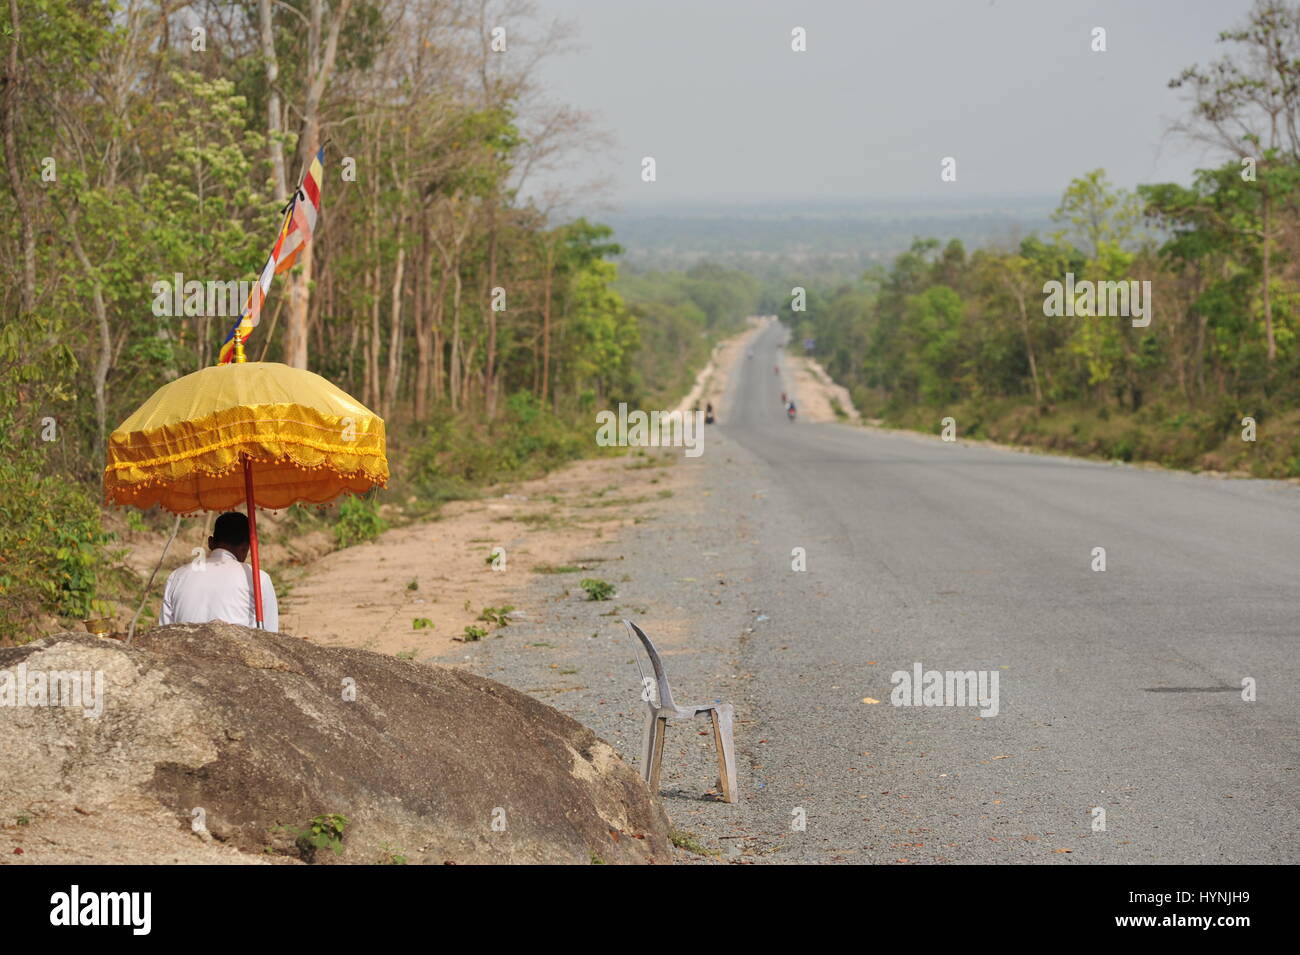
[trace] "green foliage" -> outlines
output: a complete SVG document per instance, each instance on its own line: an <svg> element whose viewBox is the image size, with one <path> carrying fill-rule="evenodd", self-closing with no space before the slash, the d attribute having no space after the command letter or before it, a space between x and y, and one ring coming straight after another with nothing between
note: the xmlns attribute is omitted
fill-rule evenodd
<svg viewBox="0 0 1300 955"><path fill-rule="evenodd" d="M509 625L508 614L514 610L513 605L505 605L501 607L486 607L482 610L477 619L481 621L489 622L502 627Z"/></svg>
<svg viewBox="0 0 1300 955"><path fill-rule="evenodd" d="M463 635L463 642L476 642L481 640L488 635L485 628L474 625L468 625L464 628Z"/></svg>
<svg viewBox="0 0 1300 955"><path fill-rule="evenodd" d="M409 861L408 857L399 850L388 843L385 843L380 846L381 855L378 864L385 865L406 865Z"/></svg>
<svg viewBox="0 0 1300 955"><path fill-rule="evenodd" d="M1053 217L1066 227L1054 237L1063 244L1066 239L1072 239L1094 258L1099 257L1105 247L1117 248L1129 244L1137 230L1143 215L1142 205L1136 195L1112 188L1103 169L1096 169L1070 182Z"/></svg>
<svg viewBox="0 0 1300 955"><path fill-rule="evenodd" d="M759 313L761 293L759 282L750 274L702 262L686 272L658 272L620 276L614 286L626 302L635 318L642 346L637 357L638 381L647 401L663 404L688 392L696 374L707 364L714 343L743 329L744 318Z"/></svg>
<svg viewBox="0 0 1300 955"><path fill-rule="evenodd" d="M298 832L295 844L306 859L310 860L319 849L328 849L338 855L344 850L342 842L345 830L349 822L346 816L339 814L318 815L310 821L305 829Z"/></svg>
<svg viewBox="0 0 1300 955"><path fill-rule="evenodd" d="M46 442L40 438L45 429L39 420L23 422L25 411L0 397L0 632L7 634L29 633L34 613L46 613L75 620L90 617L110 536L103 530L97 501L81 484L61 478L53 466L59 452L58 441Z"/></svg>
<svg viewBox="0 0 1300 955"><path fill-rule="evenodd" d="M568 420L544 407L532 393L524 391L511 395L497 421L476 426L468 420L442 414L410 436L411 449L404 462L405 481L416 495L430 505L470 495L475 487L500 481L531 478L590 452L593 448L594 423L576 415Z"/></svg>
<svg viewBox="0 0 1300 955"><path fill-rule="evenodd" d="M430 619L421 617L413 619L412 625L412 629L417 630L434 628L434 624Z"/></svg>
<svg viewBox="0 0 1300 955"><path fill-rule="evenodd" d="M672 830L670 834L670 842L675 847L702 856L716 856L721 854L717 851L709 849L703 845L695 834L684 830Z"/></svg>
<svg viewBox="0 0 1300 955"><path fill-rule="evenodd" d="M339 515L334 527L335 540L339 547L346 547L376 538L388 528L388 523L380 514L378 505L373 495L354 496L350 495L345 497L339 508Z"/></svg>
<svg viewBox="0 0 1300 955"><path fill-rule="evenodd" d="M599 601L608 600L615 592L615 586L608 582L593 578L587 578L580 581L580 585L586 593L588 601Z"/></svg>

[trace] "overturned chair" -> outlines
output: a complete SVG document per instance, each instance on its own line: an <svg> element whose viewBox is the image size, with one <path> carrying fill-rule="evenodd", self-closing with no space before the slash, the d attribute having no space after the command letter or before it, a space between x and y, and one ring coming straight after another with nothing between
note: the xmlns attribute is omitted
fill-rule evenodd
<svg viewBox="0 0 1300 955"><path fill-rule="evenodd" d="M727 703L714 703L695 706L681 706L675 703L661 659L651 640L637 625L625 619L624 623L644 647L653 668L655 691L652 700L649 685L642 689L647 711L642 751L641 774L655 792L659 790L659 778L667 725L669 719L689 719L708 712L711 719L719 769L719 776L724 802L731 803L737 802L737 779L733 735L734 707Z"/></svg>

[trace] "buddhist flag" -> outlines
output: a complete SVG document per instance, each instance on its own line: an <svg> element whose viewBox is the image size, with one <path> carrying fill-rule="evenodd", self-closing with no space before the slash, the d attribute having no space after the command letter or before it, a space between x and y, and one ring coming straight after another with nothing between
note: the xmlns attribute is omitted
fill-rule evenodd
<svg viewBox="0 0 1300 955"><path fill-rule="evenodd" d="M292 266L300 253L313 236L320 208L320 184L323 174L323 163L324 147L313 160L293 203L290 225L281 250L279 263L274 270L276 274L284 272Z"/></svg>
<svg viewBox="0 0 1300 955"><path fill-rule="evenodd" d="M259 323L262 306L275 275L284 272L292 266L313 235L319 213L324 151L323 146L315 156L302 183L287 207L271 254L251 292L240 319L231 330L221 347L218 364L228 363L234 359L236 341L244 342Z"/></svg>

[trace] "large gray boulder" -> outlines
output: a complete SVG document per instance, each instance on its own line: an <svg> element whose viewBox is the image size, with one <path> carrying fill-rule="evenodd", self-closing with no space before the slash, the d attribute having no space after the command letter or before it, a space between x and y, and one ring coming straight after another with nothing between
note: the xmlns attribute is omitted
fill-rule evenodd
<svg viewBox="0 0 1300 955"><path fill-rule="evenodd" d="M0 820L8 847L62 818L72 827L43 840L56 846L87 819L107 819L132 837L130 862L149 855L138 843L140 830L158 829L159 861L174 861L176 840L276 859L367 864L404 858L411 863L668 863L672 858L667 817L640 778L611 747L576 721L515 689L455 669L414 663L357 649L323 647L301 639L217 623L163 627L137 635L134 646L81 634L63 633L17 648L0 649ZM93 700L79 706L7 705L5 689L15 694L21 665L28 697L44 672L103 674L102 713L93 716ZM347 817L339 851L312 848L301 835L315 818L334 814ZM50 861L116 862L113 843L97 838L51 857ZM40 862L41 845L28 842L22 858L0 860Z"/></svg>

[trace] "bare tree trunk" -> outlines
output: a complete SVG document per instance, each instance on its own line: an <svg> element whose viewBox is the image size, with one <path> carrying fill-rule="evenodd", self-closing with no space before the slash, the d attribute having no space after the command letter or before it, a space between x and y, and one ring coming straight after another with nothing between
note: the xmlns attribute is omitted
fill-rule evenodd
<svg viewBox="0 0 1300 955"><path fill-rule="evenodd" d="M434 327L433 340L433 384L435 400L443 400L445 393L445 337L440 323ZM441 304L439 310L440 314L442 310Z"/></svg>
<svg viewBox="0 0 1300 955"><path fill-rule="evenodd" d="M487 297L486 301L487 313L487 340L484 370L484 403L487 420L493 420L496 412L496 375L497 321L495 305L495 290L497 286L497 210L495 199L491 207L489 226Z"/></svg>
<svg viewBox="0 0 1300 955"><path fill-rule="evenodd" d="M346 370L346 379L349 390L356 392L355 372L355 360L361 323L357 321L350 321L350 337Z"/></svg>
<svg viewBox="0 0 1300 955"><path fill-rule="evenodd" d="M390 330L387 377L384 400L385 416L391 415L397 404L397 395L402 347L402 292L406 251L404 246L399 245L391 291ZM401 241L401 230L399 225L399 244Z"/></svg>
<svg viewBox="0 0 1300 955"><path fill-rule="evenodd" d="M1036 409L1041 411L1043 404L1043 395L1039 379L1035 352L1032 341L1025 297L1022 291L1016 289L1016 296L1020 314L1022 330L1025 341L1034 389Z"/></svg>
<svg viewBox="0 0 1300 955"><path fill-rule="evenodd" d="M259 0L259 20L261 53L263 58L265 78L268 90L267 118L268 145L271 161L273 185L277 201L282 204L287 200L288 194L283 139L283 121L278 83L279 68L274 38L271 0Z"/></svg>
<svg viewBox="0 0 1300 955"><path fill-rule="evenodd" d="M417 298L416 332L417 336L417 358L414 417L418 421L426 420L429 408L430 389L432 382L433 347L432 336L435 317L439 314L440 304L433 299L431 272L433 261L433 247L429 240L427 220L422 215L421 226L422 243L418 278L421 291ZM440 301L445 287L445 275L442 275L437 294Z"/></svg>
<svg viewBox="0 0 1300 955"><path fill-rule="evenodd" d="M1192 405L1192 398L1187 377L1187 370L1188 358L1185 337L1187 328L1190 324L1190 315L1191 309L1190 304L1181 311L1181 320L1172 323L1171 332L1171 350L1174 357L1174 362L1178 387L1188 404Z"/></svg>
<svg viewBox="0 0 1300 955"><path fill-rule="evenodd" d="M325 0L310 0L307 60L310 78L303 113L302 134L298 141L299 168L307 168L319 148L320 130L320 105L335 63L340 29L350 7L351 0L340 0L332 15L323 49L321 45ZM313 263L312 244L308 243L300 254L301 272L293 278L289 310L286 320L286 364L296 368L306 368L308 363L308 338L309 316L308 311Z"/></svg>
<svg viewBox="0 0 1300 955"><path fill-rule="evenodd" d="M1262 301L1265 323L1267 360L1271 368L1275 359L1276 351L1270 286L1271 282L1271 241L1272 237L1270 228L1272 209L1271 198L1266 188L1263 193L1261 213L1263 238L1262 245Z"/></svg>
<svg viewBox="0 0 1300 955"><path fill-rule="evenodd" d="M327 331L322 317L326 310L324 298L328 288L328 263L326 263L321 273L319 284L322 290L321 294L313 295L309 301L308 328L314 342L314 347L317 354L330 354L328 348Z"/></svg>
<svg viewBox="0 0 1300 955"><path fill-rule="evenodd" d="M430 348L430 337L427 331L417 331L416 340L417 349L415 379L413 417L415 421L426 421L428 410L428 403Z"/></svg>
<svg viewBox="0 0 1300 955"><path fill-rule="evenodd" d="M295 368L306 369L308 362L308 310L313 261L312 243L308 242L301 250L298 260L301 271L292 276L290 283L288 310L286 317L285 364Z"/></svg>
<svg viewBox="0 0 1300 955"><path fill-rule="evenodd" d="M70 243L76 256L92 285L94 311L99 333L99 349L93 373L93 387L96 424L94 447L97 461L103 459L107 434L106 381L112 358L112 346L107 312L100 279L84 250L77 229L76 212L70 218L69 227Z"/></svg>
<svg viewBox="0 0 1300 955"><path fill-rule="evenodd" d="M533 371L532 382L532 392L540 395L540 351L536 344L540 338L540 332L530 343L530 352L532 359L532 367Z"/></svg>
<svg viewBox="0 0 1300 955"><path fill-rule="evenodd" d="M1203 396L1204 390L1204 357L1205 334L1208 322L1208 316L1202 313L1198 318L1196 342L1196 357L1195 374L1196 390L1198 397Z"/></svg>
<svg viewBox="0 0 1300 955"><path fill-rule="evenodd" d="M422 421L426 415L428 392L428 288L428 250L429 246L426 225L422 214L416 228L421 237L420 251L417 257L414 278L413 307L413 324L416 348L414 383L414 400L412 412L413 420Z"/></svg>
<svg viewBox="0 0 1300 955"><path fill-rule="evenodd" d="M464 370L462 376L461 408L468 409L472 407L472 396L471 387L476 377L480 377L477 372L472 371L474 358L477 354L477 350L479 346L479 338L475 337L468 342L464 350Z"/></svg>
<svg viewBox="0 0 1300 955"><path fill-rule="evenodd" d="M451 369L450 396L453 410L459 410L460 387L462 371L460 355L460 331L462 280L459 268L454 271L453 312L453 330L450 361Z"/></svg>
<svg viewBox="0 0 1300 955"><path fill-rule="evenodd" d="M368 372L369 382L369 406L377 410L380 406L379 354L381 345L380 326L380 284L381 276L380 267L376 264L372 272L370 303L371 307L370 322L370 330L371 350L369 355L370 365Z"/></svg>
<svg viewBox="0 0 1300 955"><path fill-rule="evenodd" d="M36 247L32 214L21 172L21 160L16 138L16 118L21 81L19 51L21 36L17 0L9 0L9 10L11 21L11 35L9 39L9 52L0 103L0 123L3 127L3 144L10 189L13 196L18 217L23 264L20 291L20 309L23 314L28 314L35 310L36 296Z"/></svg>
<svg viewBox="0 0 1300 955"><path fill-rule="evenodd" d="M543 291L542 364L542 376L540 398L542 405L546 403L549 392L551 328L552 287L554 258L554 247L548 238L547 243Z"/></svg>
<svg viewBox="0 0 1300 955"><path fill-rule="evenodd" d="M367 334L368 340L365 375L366 382L365 399L367 406L375 410L379 409L379 352L380 346L379 323L379 303L381 272L379 262L379 220L378 177L371 175L366 241L367 261L374 263L367 271L366 281L367 301L370 311ZM371 136L369 140L371 152L369 159L373 168L378 149L375 137Z"/></svg>
<svg viewBox="0 0 1300 955"><path fill-rule="evenodd" d="M430 303L429 328L430 326L429 374L434 400L441 400L443 396L443 344L442 325L445 307L445 296L450 273L444 266L440 271L436 292Z"/></svg>
<svg viewBox="0 0 1300 955"><path fill-rule="evenodd" d="M376 407L371 396L371 356L374 345L370 324L366 322L365 331L365 339L362 358L363 362L362 375L361 400L368 408L372 409Z"/></svg>

